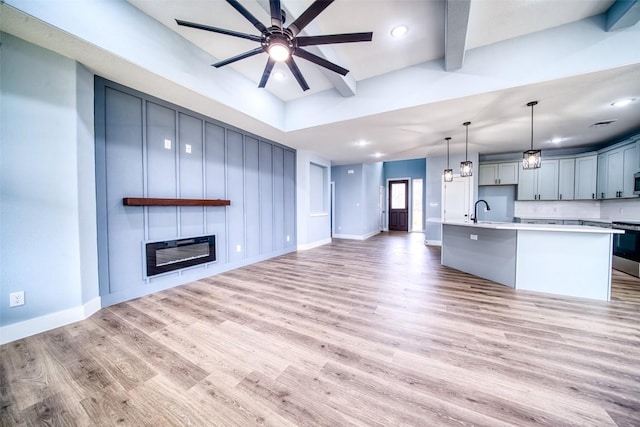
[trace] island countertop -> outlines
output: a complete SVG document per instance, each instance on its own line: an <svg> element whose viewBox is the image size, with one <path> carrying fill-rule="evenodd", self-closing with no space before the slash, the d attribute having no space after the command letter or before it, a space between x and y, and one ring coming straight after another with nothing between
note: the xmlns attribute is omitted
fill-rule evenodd
<svg viewBox="0 0 640 427"><path fill-rule="evenodd" d="M478 221L478 223L459 221L447 221L441 223L444 225L453 225L484 228L502 230L544 231L563 232L594 233L607 234L623 234L625 230L579 225L543 224L511 223L507 222Z"/></svg>
<svg viewBox="0 0 640 427"><path fill-rule="evenodd" d="M616 229L577 225L531 224L496 222L442 222L442 241L441 264L517 289L609 301L610 295L613 236L625 231Z"/></svg>

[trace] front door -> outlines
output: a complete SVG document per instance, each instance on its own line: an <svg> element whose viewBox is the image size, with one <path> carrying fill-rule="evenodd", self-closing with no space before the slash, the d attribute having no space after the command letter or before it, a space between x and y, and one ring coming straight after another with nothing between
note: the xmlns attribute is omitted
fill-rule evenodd
<svg viewBox="0 0 640 427"><path fill-rule="evenodd" d="M409 201L409 180L395 180L389 182L389 230L400 231L408 231L409 218L409 209L408 205Z"/></svg>

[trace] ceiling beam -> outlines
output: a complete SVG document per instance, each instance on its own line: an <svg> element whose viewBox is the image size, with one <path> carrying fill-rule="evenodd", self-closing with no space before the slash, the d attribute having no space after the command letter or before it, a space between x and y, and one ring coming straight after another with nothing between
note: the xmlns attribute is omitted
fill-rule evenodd
<svg viewBox="0 0 640 427"><path fill-rule="evenodd" d="M632 26L640 21L640 0L616 0L606 12L606 18L605 31L613 31Z"/></svg>
<svg viewBox="0 0 640 427"><path fill-rule="evenodd" d="M350 97L356 95L356 82L350 73L344 76L321 67L319 68L323 74L340 94L344 97ZM339 64L344 61L340 60L332 47L328 45L306 46L306 50L327 60L334 63ZM292 23L294 19L302 14L305 9L303 2L289 2L285 5L283 1L280 6L286 13L288 23ZM261 7L270 15L270 5L268 0L256 0ZM308 32L304 30L298 35L312 35L315 31ZM305 27L312 30L316 25L312 22Z"/></svg>
<svg viewBox="0 0 640 427"><path fill-rule="evenodd" d="M469 20L471 0L447 0L445 7L445 71L454 71L462 68L466 46L466 38Z"/></svg>

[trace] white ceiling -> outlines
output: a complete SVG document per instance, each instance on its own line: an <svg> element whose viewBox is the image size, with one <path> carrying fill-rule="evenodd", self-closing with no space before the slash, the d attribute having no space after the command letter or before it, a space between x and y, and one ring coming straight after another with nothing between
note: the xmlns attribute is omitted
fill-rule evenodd
<svg viewBox="0 0 640 427"><path fill-rule="evenodd" d="M305 28L305 35L374 31L373 42L324 46L322 53L350 71L347 77L357 83L354 97L343 97L334 88L331 72L301 59L296 60L311 89L303 93L287 68L284 81L270 80L265 90L257 88L267 58L263 53L219 69L203 68L213 82L234 72L249 80L256 95L269 91L282 106L282 122L268 122L207 92L183 87L180 82L163 80L161 70L139 64L86 36L87 25L70 37L72 23L45 22L46 31L26 26L27 20L6 20L2 29L78 60L100 75L134 87L148 89L141 80L153 78L154 95L182 105L295 148L313 151L339 164L405 159L444 154L444 136L453 136L452 152L464 152L464 121L470 121L469 150L486 154L523 151L530 144L530 111L525 103L539 99L534 115L535 145L544 149L597 145L640 130L640 54L633 53L640 44L640 25L609 33L605 32L601 15L613 4L613 0L471 0L466 39L466 56L461 70L445 72L442 63L445 50L445 0L337 0ZM165 26L163 31L175 34L206 52L198 63L180 64L183 69L194 69L257 47L257 43L228 36L177 26L175 18L257 35L257 30L224 0L129 0L130 4ZM267 26L270 22L266 0L240 0L243 5ZM310 5L312 0L281 0L289 15L289 23ZM409 32L404 39L392 39L389 31L398 24L409 25ZM638 101L623 109L610 106L614 100L634 96ZM594 122L616 118L616 123L604 128L590 127ZM111 31L118 33L120 25L134 25L123 19L112 23ZM7 0L8 4L20 9L29 1ZM58 4L82 13L70 0ZM548 142L554 135L565 138L559 145ZM606 44L606 54L588 56ZM25 14L39 15L32 5ZM368 142L364 147L355 144L361 140ZM493 73L493 61L500 70Z"/></svg>

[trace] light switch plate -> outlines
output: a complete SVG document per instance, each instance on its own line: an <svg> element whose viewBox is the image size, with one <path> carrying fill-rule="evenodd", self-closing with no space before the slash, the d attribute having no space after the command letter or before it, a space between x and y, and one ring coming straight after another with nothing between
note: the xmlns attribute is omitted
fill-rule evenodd
<svg viewBox="0 0 640 427"><path fill-rule="evenodd" d="M171 147L171 142L172 144L171 140L167 139L165 139L164 142L164 147L165 149L169 149L170 151Z"/></svg>
<svg viewBox="0 0 640 427"><path fill-rule="evenodd" d="M470 239L473 240L478 240L478 235L472 234L470 234Z"/></svg>

